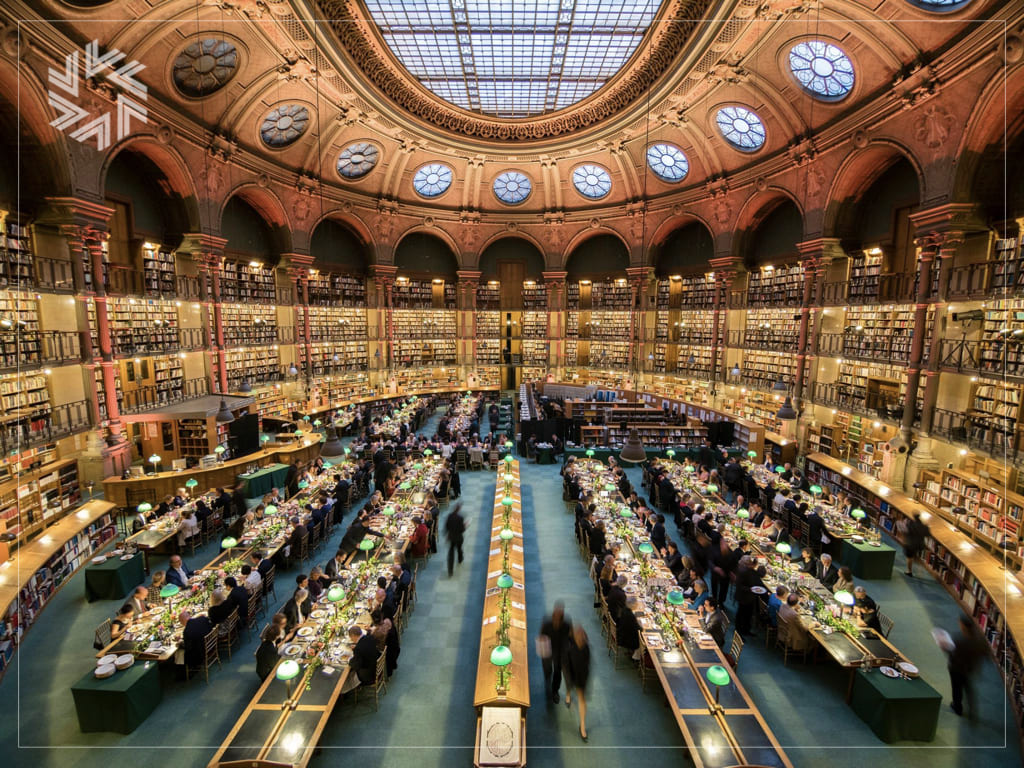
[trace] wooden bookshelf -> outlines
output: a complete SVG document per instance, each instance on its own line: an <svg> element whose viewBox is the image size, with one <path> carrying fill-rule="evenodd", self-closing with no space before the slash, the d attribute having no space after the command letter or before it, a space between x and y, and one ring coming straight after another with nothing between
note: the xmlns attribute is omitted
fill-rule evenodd
<svg viewBox="0 0 1024 768"><path fill-rule="evenodd" d="M77 460L67 459L52 462L18 476L0 485L0 530L16 535L15 544L20 545L36 537L41 531L54 523L80 502L81 496L78 473Z"/></svg>
<svg viewBox="0 0 1024 768"><path fill-rule="evenodd" d="M672 425L663 423L637 422L638 423L614 424L599 426L581 426L581 442L585 445L599 445L619 448L625 444L631 429L636 429L645 447L657 449L682 446L700 446L707 435L707 428L699 423L692 425Z"/></svg>
<svg viewBox="0 0 1024 768"><path fill-rule="evenodd" d="M223 323L224 341L227 347L272 345L278 342L276 306L270 305L244 304L225 304L220 308Z"/></svg>
<svg viewBox="0 0 1024 768"><path fill-rule="evenodd" d="M477 311L486 310L501 310L501 287L499 281L493 280L477 285L475 299L475 307Z"/></svg>
<svg viewBox="0 0 1024 768"><path fill-rule="evenodd" d="M759 270L750 273L747 291L747 307L757 307L800 306L803 298L804 272L802 263L786 266L763 265Z"/></svg>
<svg viewBox="0 0 1024 768"><path fill-rule="evenodd" d="M501 337L501 313L496 311L477 311L475 315L476 325L476 339L497 339Z"/></svg>
<svg viewBox="0 0 1024 768"><path fill-rule="evenodd" d="M303 328L308 315L310 330L310 342L315 343L333 341L349 341L368 340L366 308L328 307L311 306L300 308L297 328Z"/></svg>
<svg viewBox="0 0 1024 768"><path fill-rule="evenodd" d="M1 416L8 444L17 444L19 440L31 442L51 425L52 407L48 379L44 373L36 374L13 374L0 377L0 402Z"/></svg>
<svg viewBox="0 0 1024 768"><path fill-rule="evenodd" d="M126 411L137 411L181 401L186 398L182 355L166 355L120 360L118 381L122 382L122 400L127 406Z"/></svg>
<svg viewBox="0 0 1024 768"><path fill-rule="evenodd" d="M997 300L985 312L980 333L978 349L978 371L984 375L996 377L1008 376L1017 377L1024 377L1024 299Z"/></svg>
<svg viewBox="0 0 1024 768"><path fill-rule="evenodd" d="M0 285L16 287L29 285L34 282L33 269L32 241L29 227L19 223L19 217L9 214L2 217L2 230L0 230Z"/></svg>
<svg viewBox="0 0 1024 768"><path fill-rule="evenodd" d="M26 367L40 364L45 354L41 331L38 302L32 294L20 291L5 291L0 292L0 366L5 368Z"/></svg>
<svg viewBox="0 0 1024 768"><path fill-rule="evenodd" d="M244 381L248 381L252 386L269 381L275 381L281 378L281 365L278 346L254 347L226 350L219 353L224 356L224 360L228 382L228 391L236 392Z"/></svg>
<svg viewBox="0 0 1024 768"><path fill-rule="evenodd" d="M539 284L534 281L525 281L523 284L523 306L524 310L546 310L548 307L548 303L546 286Z"/></svg>
<svg viewBox="0 0 1024 768"><path fill-rule="evenodd" d="M1015 452L1021 443L1020 430L1021 385L986 380L977 382L972 386L967 416L969 438L974 441L991 447L996 450L1003 448L1010 452Z"/></svg>
<svg viewBox="0 0 1024 768"><path fill-rule="evenodd" d="M524 311L522 315L522 337L525 339L546 339L548 336L548 313L545 311Z"/></svg>
<svg viewBox="0 0 1024 768"><path fill-rule="evenodd" d="M364 278L360 276L321 271L317 269L309 269L308 290L309 304L313 306L346 307L366 308L366 283Z"/></svg>
<svg viewBox="0 0 1024 768"><path fill-rule="evenodd" d="M1024 229L1021 234L1013 238L1003 238L996 240L991 260L992 274L991 293L1017 295L1024 292L1024 262L1022 258L1021 238L1024 237Z"/></svg>
<svg viewBox="0 0 1024 768"><path fill-rule="evenodd" d="M852 305L863 303L875 303L879 295L883 256L880 252L876 253L867 253L860 251L849 254L848 261L848 302Z"/></svg>
<svg viewBox="0 0 1024 768"><path fill-rule="evenodd" d="M174 296L177 292L177 279L174 253L169 249L149 242L143 244L142 251L143 276L145 292L149 294Z"/></svg>
<svg viewBox="0 0 1024 768"><path fill-rule="evenodd" d="M111 296L108 300L108 315L110 327L112 349L115 355L133 355L158 353L176 350L180 347L178 309L174 302L156 299L117 298ZM98 340L94 340L95 353L99 351ZM97 326L94 321L92 325L94 338Z"/></svg>
<svg viewBox="0 0 1024 768"><path fill-rule="evenodd" d="M276 286L273 268L269 267L258 261L244 262L227 259L221 265L220 298L223 303L238 303L254 305L274 305L276 301Z"/></svg>
<svg viewBox="0 0 1024 768"><path fill-rule="evenodd" d="M299 347L300 359L305 365L308 361L310 374L314 376L325 376L342 369L347 370L368 370L368 344L365 340L337 341L321 344L312 344L308 348L304 345Z"/></svg>

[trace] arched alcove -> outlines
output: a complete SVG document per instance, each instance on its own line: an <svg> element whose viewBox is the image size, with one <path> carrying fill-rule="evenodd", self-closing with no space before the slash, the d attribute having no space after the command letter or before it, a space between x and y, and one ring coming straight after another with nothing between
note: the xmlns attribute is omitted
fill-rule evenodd
<svg viewBox="0 0 1024 768"><path fill-rule="evenodd" d="M918 176L911 162L900 156L867 187L847 216L840 222L843 227L839 234L847 251L858 251L881 247L884 256L883 272L910 272L916 269L915 233L909 217L920 203L920 190Z"/></svg>
<svg viewBox="0 0 1024 768"><path fill-rule="evenodd" d="M458 262L450 247L440 237L424 232L413 232L403 238L396 248L394 260L399 272L428 273L433 276L454 278L458 269Z"/></svg>
<svg viewBox="0 0 1024 768"><path fill-rule="evenodd" d="M798 256L797 244L803 239L803 222L801 212L793 201L788 198L783 198L761 218L760 222L744 237L743 262L750 269L775 262L791 260Z"/></svg>
<svg viewBox="0 0 1024 768"><path fill-rule="evenodd" d="M598 234L581 242L569 255L566 262L566 269L569 279L589 278L591 279L611 276L620 277L625 275L625 271L629 264L629 256L627 247L621 239L612 234Z"/></svg>
<svg viewBox="0 0 1024 768"><path fill-rule="evenodd" d="M47 170L49 161L40 142L24 121L19 118L19 109L0 93L0 184L0 207L10 211L20 211L28 216L39 210L45 196L54 194L55 179L50 178Z"/></svg>
<svg viewBox="0 0 1024 768"><path fill-rule="evenodd" d="M225 247L226 255L244 258L255 257L269 264L277 262L280 252L271 227L257 211L244 199L235 196L228 201L223 211L221 223L221 235L228 240Z"/></svg>
<svg viewBox="0 0 1024 768"><path fill-rule="evenodd" d="M714 243L712 235L700 221L693 221L673 231L653 253L656 275L661 278L676 274L682 274L709 271L710 261L714 255Z"/></svg>
<svg viewBox="0 0 1024 768"><path fill-rule="evenodd" d="M173 189L167 177L158 165L145 155L127 148L117 154L110 164L105 178L104 193L108 203L116 210L111 225L111 250L120 245L117 238L123 233L131 240L146 240L175 246L190 226L184 201Z"/></svg>
<svg viewBox="0 0 1024 768"><path fill-rule="evenodd" d="M358 275L365 274L368 262L366 249L362 241L345 225L332 219L325 219L315 228L310 241L310 254L316 266L327 271Z"/></svg>

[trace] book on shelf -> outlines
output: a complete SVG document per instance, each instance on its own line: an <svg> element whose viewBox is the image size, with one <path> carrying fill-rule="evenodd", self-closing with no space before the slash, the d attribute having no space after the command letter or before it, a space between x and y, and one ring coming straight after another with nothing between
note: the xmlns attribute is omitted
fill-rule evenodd
<svg viewBox="0 0 1024 768"><path fill-rule="evenodd" d="M107 303L112 347L115 354L131 355L172 351L180 348L178 309L174 302L165 300L110 297ZM98 352L98 339L93 343ZM90 316L95 319L94 308Z"/></svg>
<svg viewBox="0 0 1024 768"><path fill-rule="evenodd" d="M157 245L145 243L142 250L143 276L146 292L150 294L173 295L177 294L177 286L175 260L174 253L169 249Z"/></svg>
<svg viewBox="0 0 1024 768"><path fill-rule="evenodd" d="M360 276L321 271L317 269L310 269L308 283L308 297L310 306L351 307L366 307L366 279Z"/></svg>
<svg viewBox="0 0 1024 768"><path fill-rule="evenodd" d="M804 270L801 263L787 266L763 266L758 270L750 273L747 291L747 305L751 307L762 306L771 307L783 305L800 306L803 298Z"/></svg>
<svg viewBox="0 0 1024 768"><path fill-rule="evenodd" d="M221 308L221 312L225 345L229 347L259 345L272 345L278 341L277 317L276 307L271 305L231 304L224 303Z"/></svg>
<svg viewBox="0 0 1024 768"><path fill-rule="evenodd" d="M243 262L225 258L221 266L220 291L220 301L226 303L246 303L272 305L276 303L277 294L274 270L257 261Z"/></svg>
<svg viewBox="0 0 1024 768"><path fill-rule="evenodd" d="M475 306L476 310L501 310L501 295L500 284L496 281L488 281L478 285L476 289L475 302Z"/></svg>

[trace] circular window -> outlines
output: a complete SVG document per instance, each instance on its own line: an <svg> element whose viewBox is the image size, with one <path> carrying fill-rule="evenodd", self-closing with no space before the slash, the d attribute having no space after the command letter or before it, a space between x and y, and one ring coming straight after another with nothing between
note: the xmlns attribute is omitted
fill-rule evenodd
<svg viewBox="0 0 1024 768"><path fill-rule="evenodd" d="M431 198L443 194L451 185L453 174L451 168L446 165L438 163L432 163L420 167L416 172L413 178L413 184L415 191L424 197Z"/></svg>
<svg viewBox="0 0 1024 768"><path fill-rule="evenodd" d="M574 170L572 180L577 191L582 195L590 199L601 199L610 192L612 182L609 174L604 168L591 164L586 164L578 167Z"/></svg>
<svg viewBox="0 0 1024 768"><path fill-rule="evenodd" d="M305 106L297 104L283 104L271 110L264 118L260 130L261 137L268 146L276 148L284 147L294 142L305 132L309 122L309 112Z"/></svg>
<svg viewBox="0 0 1024 768"><path fill-rule="evenodd" d="M379 158L379 151L377 147L369 143L361 142L349 146L342 151L337 160L337 171L343 178L354 179L367 175L376 165Z"/></svg>
<svg viewBox="0 0 1024 768"><path fill-rule="evenodd" d="M235 46L227 41L214 38L205 38L194 42L184 48L173 61L173 80L176 86L183 94L193 97L205 96L219 89L233 77L237 69L238 55Z"/></svg>
<svg viewBox="0 0 1024 768"><path fill-rule="evenodd" d="M927 11L943 13L955 11L967 5L972 0L908 0L910 4Z"/></svg>
<svg viewBox="0 0 1024 768"><path fill-rule="evenodd" d="M720 131L725 139L735 147L743 151L754 152L764 145L766 135L764 126L760 118L748 108L740 106L731 106L720 109L716 116L716 122Z"/></svg>
<svg viewBox="0 0 1024 768"><path fill-rule="evenodd" d="M852 90L854 83L854 70L852 62L842 50L833 44L818 40L799 42L789 52L789 66L794 76L804 89L816 97L827 100L840 100Z"/></svg>
<svg viewBox="0 0 1024 768"><path fill-rule="evenodd" d="M682 151L674 145L665 143L660 143L651 146L647 151L647 163L656 176L667 182L678 182L685 178L689 169L688 159Z"/></svg>
<svg viewBox="0 0 1024 768"><path fill-rule="evenodd" d="M530 179L523 173L516 171L507 171L498 175L495 179L493 185L494 194L501 201L511 206L522 202L531 194L532 186Z"/></svg>

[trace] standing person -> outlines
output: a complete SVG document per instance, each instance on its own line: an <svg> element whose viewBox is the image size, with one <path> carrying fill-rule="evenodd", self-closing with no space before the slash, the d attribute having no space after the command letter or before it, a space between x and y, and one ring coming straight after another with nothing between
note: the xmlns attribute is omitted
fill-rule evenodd
<svg viewBox="0 0 1024 768"><path fill-rule="evenodd" d="M903 546L906 559L906 575L913 577L913 563L923 549L926 537L929 533L928 527L921 519L920 514L914 514L913 518L908 522L905 529Z"/></svg>
<svg viewBox="0 0 1024 768"><path fill-rule="evenodd" d="M549 694L551 703L558 703L561 684L562 664L569 641L570 625L564 614L564 604L559 600L554 606L551 615L544 618L537 641L538 653L541 657L545 683L545 693Z"/></svg>
<svg viewBox="0 0 1024 768"><path fill-rule="evenodd" d="M571 709L571 691L575 689L577 697L580 720L579 734L584 742L588 741L585 719L586 715L586 705L585 692L589 676L590 666L590 651L586 634L581 623L573 624L563 661L567 685L566 706Z"/></svg>
<svg viewBox="0 0 1024 768"><path fill-rule="evenodd" d="M963 715L963 696L966 692L970 720L975 720L978 714L977 703L971 679L978 667L981 660L987 653L986 641L974 621L968 615L961 615L959 619L960 635L952 642L952 646L944 646L949 655L948 666L952 691L951 709L959 716Z"/></svg>
<svg viewBox="0 0 1024 768"><path fill-rule="evenodd" d="M454 559L457 550L459 563L463 563L463 547L464 533L468 526L460 514L461 504L457 504L447 518L445 524L445 528L449 543L448 557L447 561L449 578L453 575Z"/></svg>

